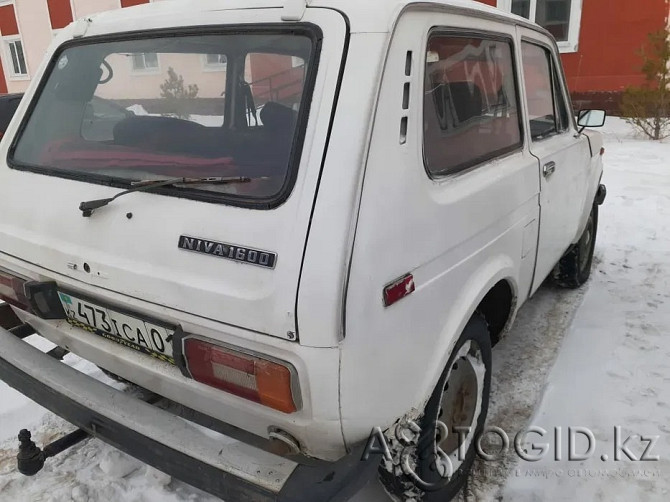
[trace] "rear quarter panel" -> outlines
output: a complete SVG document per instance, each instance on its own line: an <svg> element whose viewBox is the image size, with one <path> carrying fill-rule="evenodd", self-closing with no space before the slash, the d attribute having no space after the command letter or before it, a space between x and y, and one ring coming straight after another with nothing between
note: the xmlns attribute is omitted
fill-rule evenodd
<svg viewBox="0 0 670 502"><path fill-rule="evenodd" d="M514 27L464 16L430 13L406 12L400 20L392 40L383 76L366 167L346 299L345 337L341 345L341 409L344 434L349 445L365 440L374 426L386 427L413 409L421 410L443 369L455 341L485 294L500 280L507 280L520 305L527 297L533 274L537 238L539 177L537 160L524 148L454 176L430 180L423 165L423 111L425 50L429 30L435 25L496 32L514 37ZM385 309L381 298L384 286L410 271L414 276L417 291ZM408 116L408 132L404 144L399 140L401 119ZM410 82L409 110L402 109L403 87ZM404 74L407 50L413 53L410 77Z"/></svg>
<svg viewBox="0 0 670 502"><path fill-rule="evenodd" d="M601 149L604 143L602 134L597 131L590 130L583 133L589 138L591 157L588 163L588 168L586 196L582 213L579 229L575 237L573 242L578 241L586 226L587 221L593 205L594 199L603 175L604 169L604 161Z"/></svg>

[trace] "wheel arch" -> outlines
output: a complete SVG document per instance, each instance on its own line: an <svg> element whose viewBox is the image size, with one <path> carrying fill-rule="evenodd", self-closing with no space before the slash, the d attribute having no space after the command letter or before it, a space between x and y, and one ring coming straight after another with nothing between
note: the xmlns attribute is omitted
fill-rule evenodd
<svg viewBox="0 0 670 502"><path fill-rule="evenodd" d="M517 296L514 291L512 284L508 278L499 281L487 292L479 303L475 311L481 315L487 323L492 346L497 344L509 329L517 303Z"/></svg>
<svg viewBox="0 0 670 502"><path fill-rule="evenodd" d="M444 327L441 338L445 342L439 346L440 355L437 366L432 368L432 377L427 387L421 391L425 398L423 405L431 394L436 385L461 334L472 317L478 313L483 316L489 326L489 335L493 346L501 339L512 324L517 308L519 287L517 279L518 265L509 255L500 254L490 258L475 271L470 276L461 289L462 294L449 310L447 318L447 323ZM496 304L499 300L503 300L503 308ZM492 324L494 328L492 332L490 328Z"/></svg>

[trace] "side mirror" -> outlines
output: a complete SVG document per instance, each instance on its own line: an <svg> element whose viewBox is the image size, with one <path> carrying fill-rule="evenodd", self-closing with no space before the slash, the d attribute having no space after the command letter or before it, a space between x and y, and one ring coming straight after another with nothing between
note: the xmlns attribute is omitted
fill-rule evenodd
<svg viewBox="0 0 670 502"><path fill-rule="evenodd" d="M606 117L606 110L580 110L578 117L578 126L582 128L582 129L587 127L591 128L596 127L601 127L604 125Z"/></svg>

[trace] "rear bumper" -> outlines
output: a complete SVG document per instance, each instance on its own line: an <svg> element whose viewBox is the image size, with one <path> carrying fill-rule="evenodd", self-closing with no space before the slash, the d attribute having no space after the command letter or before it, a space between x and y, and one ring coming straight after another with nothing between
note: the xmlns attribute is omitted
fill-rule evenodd
<svg viewBox="0 0 670 502"><path fill-rule="evenodd" d="M0 379L51 411L92 435L174 477L224 499L228 502L243 501L294 501L310 499L328 501L345 500L356 491L376 468L372 463L362 464L360 452L356 452L335 463L319 467L305 466L222 436L216 439L202 428L104 384L52 358L0 327Z"/></svg>

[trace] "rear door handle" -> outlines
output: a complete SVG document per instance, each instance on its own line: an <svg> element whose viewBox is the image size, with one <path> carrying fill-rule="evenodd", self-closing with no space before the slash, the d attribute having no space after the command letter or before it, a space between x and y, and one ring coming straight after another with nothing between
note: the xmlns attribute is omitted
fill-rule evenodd
<svg viewBox="0 0 670 502"><path fill-rule="evenodd" d="M553 174L556 168L556 163L552 161L547 163L543 166L543 175L546 179L547 178Z"/></svg>

